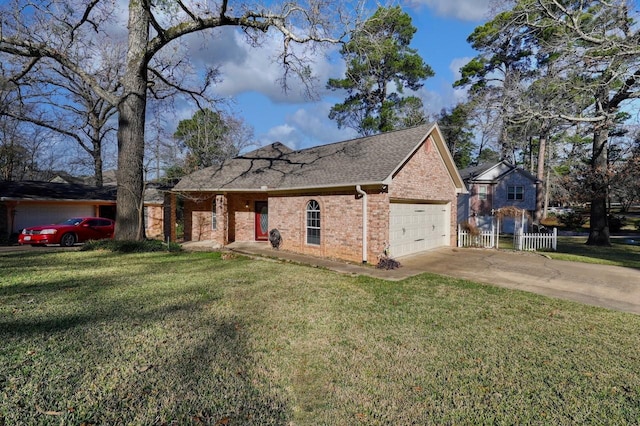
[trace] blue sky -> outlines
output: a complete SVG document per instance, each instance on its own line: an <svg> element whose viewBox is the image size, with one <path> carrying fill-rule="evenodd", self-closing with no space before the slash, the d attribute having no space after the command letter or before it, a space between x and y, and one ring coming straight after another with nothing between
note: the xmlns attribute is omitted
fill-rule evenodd
<svg viewBox="0 0 640 426"><path fill-rule="evenodd" d="M207 63L219 66L222 80L215 90L216 95L227 99L233 112L244 118L245 122L253 128L259 146L278 141L296 149L348 139L357 136L351 129L338 129L335 123L327 118L330 107L343 100L343 94L327 92L324 88L329 77L343 77L344 65L337 55L329 56L334 60L326 60L320 56L312 68L319 78L317 87L320 99L311 101L301 96L295 85L289 94L283 93L277 81L282 71L273 60L273 56L278 49L278 40L267 40L260 49L250 48L245 42L242 35L235 30L223 30L205 45L202 40L192 42L190 56L200 65ZM442 108L454 106L464 95L464 91L452 89L452 84L457 78L457 70L476 54L466 41L473 29L487 20L490 0L414 0L399 3L410 15L417 30L411 45L435 71L435 76L426 80L423 89L416 94L422 98L428 114L438 113ZM179 111L178 119L189 118L194 111L188 108Z"/></svg>

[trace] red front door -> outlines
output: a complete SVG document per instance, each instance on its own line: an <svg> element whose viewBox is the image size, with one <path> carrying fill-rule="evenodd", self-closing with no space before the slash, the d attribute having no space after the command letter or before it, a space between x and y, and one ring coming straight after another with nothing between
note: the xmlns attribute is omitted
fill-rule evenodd
<svg viewBox="0 0 640 426"><path fill-rule="evenodd" d="M264 241L268 240L268 205L266 201L256 201L255 204L255 239L258 241Z"/></svg>

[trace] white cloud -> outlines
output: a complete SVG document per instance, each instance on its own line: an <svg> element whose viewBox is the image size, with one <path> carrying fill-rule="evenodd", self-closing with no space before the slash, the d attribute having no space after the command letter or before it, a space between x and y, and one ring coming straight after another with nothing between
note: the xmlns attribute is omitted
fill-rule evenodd
<svg viewBox="0 0 640 426"><path fill-rule="evenodd" d="M336 124L328 118L328 113L331 107L330 103L322 102L316 102L318 103L306 104L304 108L300 108L289 114L284 118L285 124L278 125L271 128L263 135L258 137L260 145L266 145L278 141L288 146L293 149L301 149L324 144L342 141L354 138L358 136L354 130L350 129L339 129Z"/></svg>
<svg viewBox="0 0 640 426"><path fill-rule="evenodd" d="M234 28L224 28L207 33L206 39L195 35L188 39L189 57L194 63L200 65L217 66L221 74L221 82L213 89L217 95L230 97L247 92L261 93L276 103L296 103L308 100L301 82L293 75L288 78L289 91L285 92L282 87L283 68L278 55L282 50L282 42L281 35L271 32L266 35L259 46L253 46L240 31ZM342 64L333 64L325 58L327 51L314 52L307 50L308 46L294 46L290 48L298 51L299 55L310 57L308 63L317 79L315 90L323 91L329 76L337 73L336 68Z"/></svg>
<svg viewBox="0 0 640 426"><path fill-rule="evenodd" d="M352 129L345 128L339 129L336 123L328 118L329 112L332 105L326 102L312 104L307 108L301 108L291 115L287 117L287 121L298 128L307 138L310 141L318 141L321 143L330 143L349 139L357 137L357 133Z"/></svg>
<svg viewBox="0 0 640 426"><path fill-rule="evenodd" d="M300 143L302 136L296 128L288 124L283 124L271 128L266 134L259 137L259 143L263 146L276 142L280 142L293 149L297 149Z"/></svg>
<svg viewBox="0 0 640 426"><path fill-rule="evenodd" d="M409 0L409 3L414 6L425 6L435 11L437 15L445 17L450 17L467 21L477 21L486 19L489 11L489 5L492 0Z"/></svg>

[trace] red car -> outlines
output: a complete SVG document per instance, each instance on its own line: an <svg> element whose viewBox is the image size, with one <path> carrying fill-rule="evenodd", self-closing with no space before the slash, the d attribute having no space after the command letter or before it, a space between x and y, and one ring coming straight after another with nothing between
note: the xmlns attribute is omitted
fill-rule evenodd
<svg viewBox="0 0 640 426"><path fill-rule="evenodd" d="M29 227L24 229L19 236L18 240L19 244L29 244L33 246L41 246L47 244L59 244L65 247L69 247L78 242L84 242L88 240L93 240L113 238L114 232L114 221L110 219L94 217L78 217L69 219L59 224Z"/></svg>

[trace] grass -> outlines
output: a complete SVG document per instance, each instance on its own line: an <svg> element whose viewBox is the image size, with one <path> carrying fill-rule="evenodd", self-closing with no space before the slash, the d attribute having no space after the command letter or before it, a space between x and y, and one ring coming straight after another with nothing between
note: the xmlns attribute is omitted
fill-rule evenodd
<svg viewBox="0 0 640 426"><path fill-rule="evenodd" d="M640 316L633 315L427 274L397 283L343 275L303 266L235 257L223 259L219 253L155 253L67 252L0 253L0 425L91 425L182 425L293 424L297 425L484 424L632 424L640 419Z"/></svg>
<svg viewBox="0 0 640 426"><path fill-rule="evenodd" d="M545 251L545 254L554 259L587 263L611 265L640 269L640 235L630 234L630 237L611 237L611 247L588 246L585 244L588 236L558 236L557 251ZM513 235L500 234L499 248L505 250L514 250Z"/></svg>
<svg viewBox="0 0 640 426"><path fill-rule="evenodd" d="M558 237L557 252L547 252L546 254L555 259L600 264L614 265L640 269L640 236L627 239L625 238L611 238L611 247L586 246L586 237Z"/></svg>

